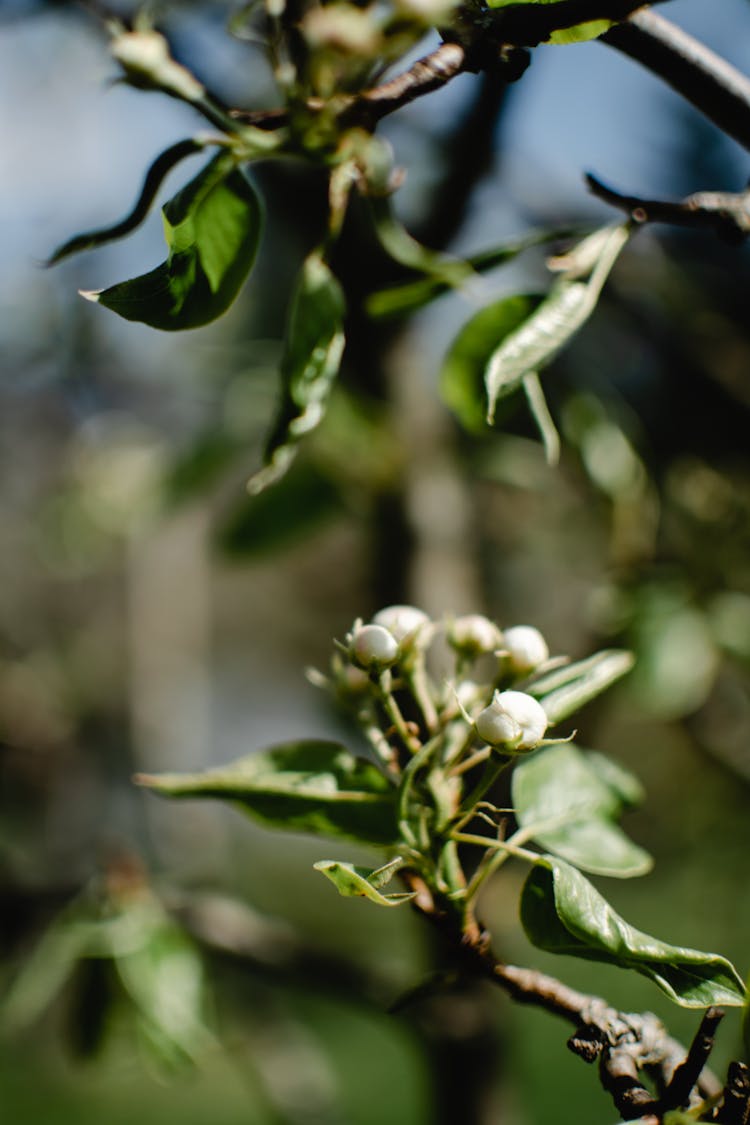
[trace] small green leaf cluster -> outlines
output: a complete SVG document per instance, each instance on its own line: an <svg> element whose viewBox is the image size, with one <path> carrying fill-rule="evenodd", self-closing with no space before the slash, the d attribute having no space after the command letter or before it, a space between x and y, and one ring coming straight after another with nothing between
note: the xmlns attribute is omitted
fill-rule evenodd
<svg viewBox="0 0 750 1125"><path fill-rule="evenodd" d="M476 926L474 912L481 889L510 859L531 867L520 897L520 921L532 942L540 948L619 966L646 975L675 1001L686 1007L744 1003L744 985L733 967L722 957L664 943L627 924L583 873L627 879L648 872L653 860L619 825L621 815L644 797L634 775L602 754L575 746L569 729L555 734L553 728L624 675L632 665L630 653L611 649L579 661L550 656L545 638L531 625L502 628L481 614L434 620L415 606L390 606L366 622L360 619L334 648L328 673L309 671L311 681L328 691L356 722L368 748L367 757L354 754L337 743L302 740L246 756L228 766L198 774L143 776L140 781L168 797L222 797L269 825L352 840L388 851L386 861L371 868L325 859L314 866L344 895L391 907L414 901L419 909L451 916L465 934ZM510 774L510 808L496 805L501 775ZM405 885L403 890L383 890L396 874Z"/></svg>

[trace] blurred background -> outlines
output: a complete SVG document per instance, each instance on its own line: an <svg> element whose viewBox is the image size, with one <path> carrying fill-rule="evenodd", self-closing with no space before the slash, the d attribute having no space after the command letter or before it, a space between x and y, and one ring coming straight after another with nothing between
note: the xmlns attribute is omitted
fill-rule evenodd
<svg viewBox="0 0 750 1125"><path fill-rule="evenodd" d="M76 295L150 269L163 256L159 210L129 239L46 271L40 263L72 233L112 222L130 209L147 166L162 149L202 127L184 106L116 84L101 27L74 4L5 0L0 7L0 132L6 172L0 183L0 527L0 908L2 912L0 1099L10 1125L122 1122L234 1125L490 1125L605 1125L614 1115L593 1074L565 1050L566 1027L471 986L387 1014L389 1007L442 960L433 938L408 911L379 911L340 898L310 870L317 858L359 858L331 843L270 833L217 804L165 804L131 785L134 771L206 767L299 735L357 740L303 675L306 665L326 668L333 638L386 603L409 600L433 613L486 611L502 625L535 623L556 651L579 657L608 644L632 646L639 660L627 682L582 714L578 739L610 753L642 777L649 797L628 828L658 859L653 874L606 891L630 922L675 943L717 950L748 970L750 808L750 325L747 318L748 254L706 235L656 228L640 231L617 265L595 317L543 379L564 442L560 466L548 467L523 403L512 400L494 434L462 435L437 397L437 375L447 345L474 308L469 297L449 295L408 323L367 321L360 301L388 272L353 220L337 264L350 296L349 344L341 388L324 425L278 490L251 501L245 490L273 416L288 292L301 260L320 234L321 182L305 169L259 165L255 175L269 212L258 268L236 304L219 323L175 337L121 321ZM538 48L529 72L505 94L468 75L387 122L384 130L408 176L396 202L403 221L431 245L468 254L527 231L606 223L609 210L585 193L584 169L627 193L678 198L698 189L741 190L747 178L747 156L648 74L603 44ZM225 32L239 4L170 3L162 20L178 56L227 104L256 108L274 104L271 78L259 45ZM672 1007L648 982L530 950L514 919L521 874L510 873L488 890L482 911L502 956L541 967L628 1010L655 1009L679 1037L690 1039L697 1017ZM750 65L746 0L673 0L667 14L746 71ZM532 251L486 280L491 297L547 288L543 253ZM741 1053L738 1015L730 1014L720 1032L716 1068ZM167 179L161 202L193 173L187 166Z"/></svg>

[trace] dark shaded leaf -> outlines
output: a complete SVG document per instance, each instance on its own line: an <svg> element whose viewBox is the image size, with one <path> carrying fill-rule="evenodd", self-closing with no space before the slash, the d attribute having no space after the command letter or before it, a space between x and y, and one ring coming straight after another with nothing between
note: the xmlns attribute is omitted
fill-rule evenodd
<svg viewBox="0 0 750 1125"><path fill-rule="evenodd" d="M261 555L275 551L299 541L342 512L344 508L340 493L334 484L308 462L294 465L272 490L252 495L245 494L230 512L217 534L218 545L227 555L244 558Z"/></svg>
<svg viewBox="0 0 750 1125"><path fill-rule="evenodd" d="M132 210L123 220L109 227L83 233L72 238L56 249L46 264L51 266L73 254L102 245L125 236L137 228L147 216L160 186L167 175L181 160L202 150L206 143L197 139L188 139L177 143L164 151L152 164L147 172L139 198Z"/></svg>
<svg viewBox="0 0 750 1125"><path fill-rule="evenodd" d="M169 251L167 261L149 273L101 291L82 292L83 296L111 309L126 319L141 322L163 330L182 330L201 326L217 318L229 307L245 280L255 259L260 235L262 215L259 197L247 178L237 169L232 154L221 152L163 208L165 235Z"/></svg>
<svg viewBox="0 0 750 1125"><path fill-rule="evenodd" d="M284 744L242 758L224 767L194 774L140 775L136 780L165 796L180 797L221 798L237 805L261 821L272 826L377 844L393 843L397 838L394 788L373 764L350 755L338 742L305 740Z"/></svg>
<svg viewBox="0 0 750 1125"><path fill-rule="evenodd" d="M266 466L251 478L247 486L252 493L258 493L281 478L288 469L296 454L298 442L307 434L316 428L324 416L328 398L338 373L345 342L343 327L345 303L342 288L317 250L306 258L292 301L282 368L282 401L278 418L266 449Z"/></svg>
<svg viewBox="0 0 750 1125"><path fill-rule="evenodd" d="M540 750L519 762L513 774L512 799L519 825L526 829L538 826L532 838L543 847L585 871L597 874L626 878L646 873L653 866L650 855L630 840L616 823L624 807L622 792L625 787L630 794L638 784L637 779L612 762L613 780L609 783L602 762L608 761L602 756L585 753L571 743L563 743Z"/></svg>
<svg viewBox="0 0 750 1125"><path fill-rule="evenodd" d="M741 1006L745 1000L744 984L731 963L719 955L670 945L635 929L623 920L589 881L571 865L546 855L531 871L522 890L520 909L521 920L530 941L539 948L634 970L650 979L677 1004L690 1008L703 1008L713 1005Z"/></svg>

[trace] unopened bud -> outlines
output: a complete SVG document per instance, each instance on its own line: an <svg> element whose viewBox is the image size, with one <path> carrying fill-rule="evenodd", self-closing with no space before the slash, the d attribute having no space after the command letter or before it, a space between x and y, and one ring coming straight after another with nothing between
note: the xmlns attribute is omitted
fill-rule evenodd
<svg viewBox="0 0 750 1125"><path fill-rule="evenodd" d="M549 649L543 636L534 626L520 625L504 630L501 653L507 662L510 671L516 675L524 675L533 671L549 659Z"/></svg>
<svg viewBox="0 0 750 1125"><path fill-rule="evenodd" d="M475 721L475 729L480 738L492 746L503 749L521 751L533 749L540 743L544 736L548 722L546 713L538 701L526 693L512 691L496 692L490 705L481 712Z"/></svg>
<svg viewBox="0 0 750 1125"><path fill-rule="evenodd" d="M371 624L357 627L350 636L348 650L350 658L354 664L368 671L384 670L395 663L399 654L399 643L389 630L377 624Z"/></svg>
<svg viewBox="0 0 750 1125"><path fill-rule="evenodd" d="M466 615L454 619L448 627L447 638L452 647L462 655L470 657L476 657L497 650L502 642L502 636L497 626L485 616L479 615Z"/></svg>
<svg viewBox="0 0 750 1125"><path fill-rule="evenodd" d="M372 620L372 624L380 626L388 630L399 644L413 641L419 631L431 623L428 615L418 608L408 605L393 605L385 608L376 613Z"/></svg>

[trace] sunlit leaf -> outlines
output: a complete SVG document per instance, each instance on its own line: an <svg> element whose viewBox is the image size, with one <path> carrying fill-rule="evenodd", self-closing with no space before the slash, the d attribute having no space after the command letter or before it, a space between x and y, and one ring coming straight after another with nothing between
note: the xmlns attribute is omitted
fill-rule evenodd
<svg viewBox="0 0 750 1125"><path fill-rule="evenodd" d="M638 783L628 772L612 763L612 785L608 781L602 755L591 756L569 742L542 749L519 762L513 774L512 799L519 825L527 830L538 826L532 837L538 844L585 871L597 874L626 878L646 873L653 865L648 853L631 841L619 827L617 821L624 807L623 789L631 796Z"/></svg>
<svg viewBox="0 0 750 1125"><path fill-rule="evenodd" d="M484 377L488 404L488 422L493 422L497 400L519 388L527 373L539 371L551 361L583 325L594 310L606 279L620 251L628 240L630 228L626 225L605 228L586 239L566 256L565 271L548 295L518 327L503 336L488 360ZM583 273L588 273L586 280L580 280Z"/></svg>
<svg viewBox="0 0 750 1125"><path fill-rule="evenodd" d="M520 909L522 923L530 941L541 949L634 970L650 979L677 1004L691 1008L703 1008L712 1005L742 1006L745 1000L744 984L731 963L719 955L670 945L632 927L620 917L597 890L579 871L562 860L546 855L531 871L522 890Z"/></svg>
<svg viewBox="0 0 750 1125"><path fill-rule="evenodd" d="M569 28L556 30L550 36L548 42L557 45L562 45L587 41L597 38L602 35L613 26L615 21L604 19L587 21Z"/></svg>
<svg viewBox="0 0 750 1125"><path fill-rule="evenodd" d="M487 401L484 380L484 373L490 357L503 339L528 320L543 299L536 295L518 295L503 299L481 310L466 323L453 342L444 360L440 375L440 392L444 402L457 416L465 428L471 432L480 433L487 430Z"/></svg>
<svg viewBox="0 0 750 1125"><path fill-rule="evenodd" d="M598 695L632 669L634 662L634 655L624 650L604 650L584 660L564 666L534 679L524 689L541 701L551 723L556 723L567 717Z"/></svg>
<svg viewBox="0 0 750 1125"><path fill-rule="evenodd" d="M125 236L137 228L147 216L160 186L167 175L181 160L202 150L207 142L196 138L181 141L167 149L152 163L146 175L140 195L133 209L125 218L112 226L83 233L72 238L56 249L46 264L50 266L73 254L102 245Z"/></svg>
<svg viewBox="0 0 750 1125"><path fill-rule="evenodd" d="M378 905L389 907L399 906L410 901L415 897L415 893L397 893L383 894L379 888L387 883L403 862L399 857L379 869L370 869L343 862L323 860L312 865L330 880L343 897L364 897Z"/></svg>
<svg viewBox="0 0 750 1125"><path fill-rule="evenodd" d="M328 399L338 373L345 342L343 326L345 301L341 287L318 251L309 255L304 264L292 301L281 373L282 383L282 402L278 418L266 449L266 467L254 475L248 483L249 491L256 493L277 482L287 471L296 455L298 442L318 426L324 415Z"/></svg>
<svg viewBox="0 0 750 1125"><path fill-rule="evenodd" d="M262 215L258 195L248 180L236 167L232 155L222 151L163 208L164 230L169 253L166 261L149 273L101 291L81 292L84 296L111 309L126 319L141 322L162 330L178 330L198 327L215 319L229 307L245 280L255 259L260 235Z"/></svg>
<svg viewBox="0 0 750 1125"><path fill-rule="evenodd" d="M221 798L237 805L264 823L294 831L306 831L324 835L350 838L367 843L393 843L397 838L394 788L374 765L351 755L337 742L304 740L280 745L265 751L251 754L226 766L200 773L184 774L139 775L137 781L168 797Z"/></svg>

